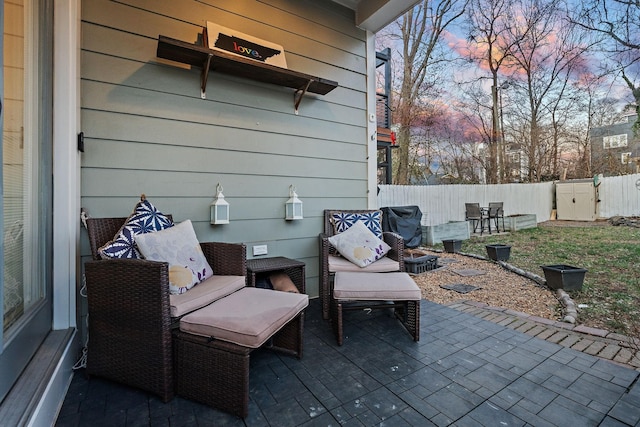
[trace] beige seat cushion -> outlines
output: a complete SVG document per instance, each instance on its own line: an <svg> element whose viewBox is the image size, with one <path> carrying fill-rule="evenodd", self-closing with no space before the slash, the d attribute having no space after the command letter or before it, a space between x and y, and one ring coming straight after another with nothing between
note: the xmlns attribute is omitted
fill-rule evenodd
<svg viewBox="0 0 640 427"><path fill-rule="evenodd" d="M252 348L258 348L263 344L275 333L307 307L308 303L308 295L295 293L281 292L260 288L246 287L201 309L184 316L180 322L180 331L214 338Z"/></svg>
<svg viewBox="0 0 640 427"><path fill-rule="evenodd" d="M344 271L359 272L391 272L400 270L399 263L387 257L384 257L362 268L342 257L333 255L328 256L329 271L332 272Z"/></svg>
<svg viewBox="0 0 640 427"><path fill-rule="evenodd" d="M240 289L245 288L246 281L245 276L218 276L214 275L182 294L170 294L170 312L172 317L178 317L203 307Z"/></svg>
<svg viewBox="0 0 640 427"><path fill-rule="evenodd" d="M333 295L335 299L342 300L396 301L421 300L421 293L420 289L409 275L403 272L387 273L338 272L337 271L335 278Z"/></svg>

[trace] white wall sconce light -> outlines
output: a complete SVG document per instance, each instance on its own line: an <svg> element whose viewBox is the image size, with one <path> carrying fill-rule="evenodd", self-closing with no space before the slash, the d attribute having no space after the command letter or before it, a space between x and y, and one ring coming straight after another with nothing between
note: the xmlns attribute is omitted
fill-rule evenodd
<svg viewBox="0 0 640 427"><path fill-rule="evenodd" d="M210 223L215 225L222 224L229 224L229 204L226 200L222 192L223 188L218 182L216 189L216 195L214 200L210 206Z"/></svg>
<svg viewBox="0 0 640 427"><path fill-rule="evenodd" d="M295 187L292 185L289 186L289 198L285 205L285 220L296 220L303 219L303 203L298 197L295 191Z"/></svg>

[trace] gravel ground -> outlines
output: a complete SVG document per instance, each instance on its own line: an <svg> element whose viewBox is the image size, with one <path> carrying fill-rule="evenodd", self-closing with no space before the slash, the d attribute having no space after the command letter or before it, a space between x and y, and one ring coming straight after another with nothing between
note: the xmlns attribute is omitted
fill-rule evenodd
<svg viewBox="0 0 640 427"><path fill-rule="evenodd" d="M421 289L423 298L441 304L446 304L462 300L470 300L485 303L492 306L506 308L549 319L556 320L561 320L560 305L553 292L547 288L542 287L532 280L512 272L489 260L484 260L458 254L436 252L420 249L421 252L439 257L438 264L443 266L435 270L411 276ZM464 294L453 290L442 289L442 285L455 285L464 284L482 288ZM455 271L476 270L483 273L478 275L464 276Z"/></svg>

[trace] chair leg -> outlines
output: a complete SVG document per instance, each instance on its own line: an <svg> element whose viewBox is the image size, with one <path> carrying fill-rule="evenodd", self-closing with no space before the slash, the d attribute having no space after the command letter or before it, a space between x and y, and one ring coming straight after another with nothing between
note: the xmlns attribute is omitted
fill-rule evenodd
<svg viewBox="0 0 640 427"><path fill-rule="evenodd" d="M420 301L410 300L403 302L400 310L396 309L396 316L405 328L411 335L414 341L419 341L420 327L419 323L420 317Z"/></svg>
<svg viewBox="0 0 640 427"><path fill-rule="evenodd" d="M331 324L338 346L342 346L343 342L343 310L342 303L332 297L331 301L331 305L330 309L331 313Z"/></svg>
<svg viewBox="0 0 640 427"><path fill-rule="evenodd" d="M324 320L330 319L330 308L333 292L333 282L335 275L329 272L326 277L320 277L321 285L320 293L320 297L322 309L322 315Z"/></svg>

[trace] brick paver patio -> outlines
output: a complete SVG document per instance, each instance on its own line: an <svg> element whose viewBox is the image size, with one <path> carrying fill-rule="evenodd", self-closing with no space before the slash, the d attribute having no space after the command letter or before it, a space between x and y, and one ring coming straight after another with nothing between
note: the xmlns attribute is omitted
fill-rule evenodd
<svg viewBox="0 0 640 427"><path fill-rule="evenodd" d="M306 313L304 358L299 360L260 350L251 355L250 415L244 420L179 397L166 404L143 392L96 378L87 379L80 370L73 380L58 418L57 426L117 426L168 425L193 426L373 426L448 426L640 426L640 372L618 362L611 362L571 347L608 339L594 334L577 341L568 337L579 332L558 328L570 334L556 344L540 338L545 330L552 330L556 326L525 319L517 313L497 313L504 317L499 324L483 319L498 310L465 303L449 307L422 300L420 342L414 342L398 321L383 310L349 313L344 327L345 344L338 348L328 322L321 320L319 301L313 299ZM509 317L516 318L519 329L534 325L523 332L510 328Z"/></svg>

